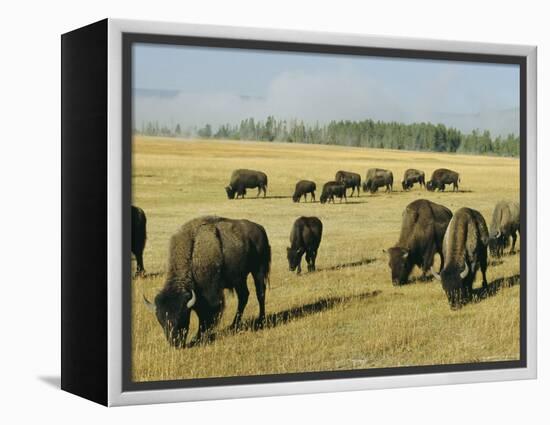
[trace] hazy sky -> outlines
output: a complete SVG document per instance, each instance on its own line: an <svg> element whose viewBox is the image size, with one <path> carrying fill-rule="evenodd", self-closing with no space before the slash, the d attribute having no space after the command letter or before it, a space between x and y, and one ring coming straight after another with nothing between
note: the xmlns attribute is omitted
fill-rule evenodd
<svg viewBox="0 0 550 425"><path fill-rule="evenodd" d="M215 126L225 123L237 124L244 118L252 117L263 120L269 115L284 119L297 118L309 122L327 122L334 119L399 121L406 123L424 121L451 125L467 132L475 128L488 129L495 134L519 133L519 66L424 60L395 59L338 55L293 53L251 50L136 44L134 48L134 125L139 128L143 122L157 121L161 124L174 125L179 122L183 127L202 126L207 122Z"/></svg>

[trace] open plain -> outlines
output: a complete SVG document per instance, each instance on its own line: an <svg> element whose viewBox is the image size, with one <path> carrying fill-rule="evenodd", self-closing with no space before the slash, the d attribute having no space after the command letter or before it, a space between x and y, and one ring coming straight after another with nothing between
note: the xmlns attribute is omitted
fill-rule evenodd
<svg viewBox="0 0 550 425"><path fill-rule="evenodd" d="M133 145L133 204L142 208L147 216L147 241L144 254L146 276L132 278L132 378L136 381L145 381L284 373L510 360L519 358L520 310L519 254L507 255L500 259L490 258L488 273L490 293L456 311L451 310L438 280L418 281L419 269L413 271L411 284L392 287L387 255L382 252L398 240L403 209L413 200L425 198L446 206L453 211L465 206L480 210L489 226L494 205L500 200L519 200L519 159L512 158L353 148L334 146L255 142L169 139L136 136ZM253 284L249 276L250 299L245 310L243 327L237 334L228 330L236 310L236 296L226 292L226 307L214 342L187 349L170 348L155 317L143 306L143 294L151 300L163 286L169 238L186 221L201 215L217 215L232 218L245 218L265 226L272 249L271 282L266 295L267 326L258 332L246 325L259 314ZM355 171L364 178L367 168L387 168L394 173L394 191L348 197L348 203L324 204L307 202L293 203L291 198L295 183L301 178L316 181L318 200L323 183L332 179L338 170ZM301 276L289 271L286 254L292 222L301 215L314 215L322 220L324 229L315 272L308 273L303 259ZM410 192L401 191L401 178L408 167L425 171L427 181L433 170L442 167L460 172L460 191L428 192L416 185ZM264 171L269 179L266 199L256 197L256 190L249 190L244 200L228 200L224 190L233 169L246 168ZM192 314L190 337L196 332L197 318ZM474 287L482 286L479 273Z"/></svg>

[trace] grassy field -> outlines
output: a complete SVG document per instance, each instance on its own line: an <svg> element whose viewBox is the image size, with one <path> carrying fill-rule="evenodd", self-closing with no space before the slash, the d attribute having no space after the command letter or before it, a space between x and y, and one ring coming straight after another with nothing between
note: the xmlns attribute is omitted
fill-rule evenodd
<svg viewBox="0 0 550 425"><path fill-rule="evenodd" d="M134 381L143 381L401 366L519 359L519 255L504 256L500 261L492 259L487 275L494 294L452 312L438 281L416 282L400 287L392 287L387 259L381 249L391 247L398 239L402 211L413 199L426 198L444 205L454 211L464 205L479 210L489 223L493 207L498 200L519 200L519 163L518 159L309 145L222 141L181 140L139 137L134 140L133 202L147 213L148 238L143 259L148 276L132 280L132 372ZM182 350L170 348L155 317L142 304L142 294L152 299L163 286L169 238L184 223L194 217L208 214L249 219L265 226L272 249L271 285L265 298L269 325L265 330L254 331L247 327L235 334L227 330L236 310L236 296L226 294L227 306L214 343ZM296 180L309 179L317 182L318 191L340 169L358 172L364 177L367 167L387 168L394 172L394 193L361 194L359 198L348 198L348 204L293 203L291 197ZM323 221L324 230L315 272L297 275L288 271L286 252L292 222L301 215L316 215ZM430 193L415 187L411 192L402 192L400 182L406 168L417 168L425 171L428 179L433 170L441 167L452 168L461 174L460 192ZM228 201L224 189L236 167L263 170L269 177L268 198L256 199L256 190L248 190L248 199ZM250 297L243 320L256 318L258 311L253 282L249 277ZM196 331L196 317L192 315L191 337ZM479 273L476 287L482 283ZM415 269L412 278L421 274Z"/></svg>

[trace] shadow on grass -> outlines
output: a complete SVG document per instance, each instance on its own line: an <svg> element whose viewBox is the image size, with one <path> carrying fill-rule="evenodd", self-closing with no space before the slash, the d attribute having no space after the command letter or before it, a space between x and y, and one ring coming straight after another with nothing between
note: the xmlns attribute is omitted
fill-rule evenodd
<svg viewBox="0 0 550 425"><path fill-rule="evenodd" d="M336 265L324 268L317 268L317 271L330 271L339 270L345 268L356 267L369 264L376 261L376 259L374 258L365 258L360 260L352 262L345 263L341 263Z"/></svg>
<svg viewBox="0 0 550 425"><path fill-rule="evenodd" d="M495 280L490 283L484 288L477 288L472 290L472 296L468 303L476 303L493 296L497 294L502 288L512 287L520 283L520 276L521 275L517 274L512 276L500 278Z"/></svg>
<svg viewBox="0 0 550 425"><path fill-rule="evenodd" d="M362 204L367 202L365 198L365 201L351 200L345 201L339 202L341 201L335 202L333 204L332 200L331 202L326 201L325 205L347 205ZM357 199L356 197L355 199Z"/></svg>
<svg viewBox="0 0 550 425"><path fill-rule="evenodd" d="M263 328L271 328L286 324L291 321L305 317L331 309L338 305L354 301L359 301L374 297L382 292L378 290L371 292L367 292L355 295L325 298L317 300L317 301L267 315ZM239 332L245 331L258 330L257 319L249 319L242 322L239 328ZM226 331L233 332L229 327Z"/></svg>
<svg viewBox="0 0 550 425"><path fill-rule="evenodd" d="M439 194L448 193L475 193L471 190L463 190L461 189L453 191L451 188L451 190L447 189L448 190L440 191L437 190L433 191L425 191L428 193L435 193Z"/></svg>
<svg viewBox="0 0 550 425"><path fill-rule="evenodd" d="M292 195L285 196L287 195L270 195L263 197L261 194L259 197L253 196L242 198L237 198L233 200L238 201L255 200L272 199L292 199Z"/></svg>
<svg viewBox="0 0 550 425"><path fill-rule="evenodd" d="M491 254L491 258L493 258L495 262L500 260L500 265L503 261L499 259L501 259L509 257L513 257L519 255L520 251L519 249L516 249L512 252L509 251L509 247L508 250L502 254L497 256L495 256Z"/></svg>
<svg viewBox="0 0 550 425"><path fill-rule="evenodd" d="M433 275L430 274L424 277L420 276L418 276L409 279L405 284L397 285L398 286L404 286L419 283L428 283L434 281L435 279Z"/></svg>
<svg viewBox="0 0 550 425"><path fill-rule="evenodd" d="M132 280L136 280L140 279L145 280L163 276L166 274L163 272L146 272L143 274L134 274Z"/></svg>

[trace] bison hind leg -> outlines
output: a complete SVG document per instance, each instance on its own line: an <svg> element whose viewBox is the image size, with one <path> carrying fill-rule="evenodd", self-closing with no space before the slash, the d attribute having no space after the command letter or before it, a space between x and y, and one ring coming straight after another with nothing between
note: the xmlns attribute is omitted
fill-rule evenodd
<svg viewBox="0 0 550 425"><path fill-rule="evenodd" d="M237 330L240 324L243 313L248 301L249 295L249 291L247 286L246 279L235 287L238 299L238 305L236 314L230 328L234 330Z"/></svg>
<svg viewBox="0 0 550 425"><path fill-rule="evenodd" d="M254 273L253 272L253 277L255 285L256 295L258 301L259 307L259 315L257 319L254 324L254 328L257 329L263 328L266 319L265 316L265 297L267 277L267 272L261 269Z"/></svg>

